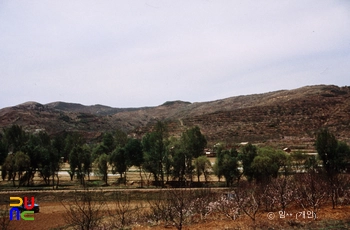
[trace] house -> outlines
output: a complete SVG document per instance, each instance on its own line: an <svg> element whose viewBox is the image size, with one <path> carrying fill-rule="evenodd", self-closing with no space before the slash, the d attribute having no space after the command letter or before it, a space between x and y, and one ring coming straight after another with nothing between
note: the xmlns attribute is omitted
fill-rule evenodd
<svg viewBox="0 0 350 230"><path fill-rule="evenodd" d="M210 157L215 157L216 155L216 154L213 150L209 149L204 149L205 156Z"/></svg>
<svg viewBox="0 0 350 230"><path fill-rule="evenodd" d="M282 150L286 152L286 153L290 153L291 151L291 149L287 147Z"/></svg>
<svg viewBox="0 0 350 230"><path fill-rule="evenodd" d="M238 145L241 146L245 146L249 144L249 142L242 142Z"/></svg>
<svg viewBox="0 0 350 230"><path fill-rule="evenodd" d="M214 152L209 151L205 151L205 155L208 157L216 157L216 153Z"/></svg>

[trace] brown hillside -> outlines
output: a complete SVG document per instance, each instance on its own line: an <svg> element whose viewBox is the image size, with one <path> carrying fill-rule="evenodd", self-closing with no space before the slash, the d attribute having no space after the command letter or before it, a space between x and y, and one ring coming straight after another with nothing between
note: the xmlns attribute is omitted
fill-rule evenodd
<svg viewBox="0 0 350 230"><path fill-rule="evenodd" d="M86 106L79 104L57 102L44 105L34 102L29 102L0 110L0 127L7 127L13 124L21 125L30 132L45 130L51 134L67 131L78 131L82 133L89 139L96 139L102 132L120 129L137 136L141 136L146 132L159 120L168 122L170 133L177 136L188 127L198 125L211 143L222 141L229 143L246 141L261 142L278 145L297 145L312 148L315 132L323 127L328 127L341 140L349 142L350 132L350 87L341 87L326 85L304 87L292 90L284 90L268 93L234 97L208 102L192 103L179 101L167 102L157 107L122 109L99 105L91 106Z"/></svg>

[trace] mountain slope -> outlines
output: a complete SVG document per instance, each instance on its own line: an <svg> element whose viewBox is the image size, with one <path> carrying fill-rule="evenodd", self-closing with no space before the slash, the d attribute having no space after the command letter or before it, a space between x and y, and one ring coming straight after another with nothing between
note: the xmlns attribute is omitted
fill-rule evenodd
<svg viewBox="0 0 350 230"><path fill-rule="evenodd" d="M86 113L90 113L96 115L111 115L119 112L126 111L132 111L140 109L141 108L115 108L107 106L97 104L97 105L86 106L81 104L76 103L58 102L53 102L45 105L48 109L49 108L61 111L70 112Z"/></svg>
<svg viewBox="0 0 350 230"><path fill-rule="evenodd" d="M179 101L168 102L156 107L134 108L114 108L101 105L87 106L73 103L55 102L44 105L34 102L29 102L0 110L0 127L7 127L13 124L22 125L27 131L44 130L51 134L67 131L80 131L87 139L95 139L103 132L121 129L135 136L141 137L144 133L151 130L156 121L167 121L170 133L177 136L188 127L198 125L211 143L224 140L228 143L246 141L289 144L294 143L312 143L316 131L323 127L327 127L336 134L339 139L349 141L350 133L349 127L350 123L350 87L342 87L327 85L319 85L317 86L308 86L292 90L283 90L261 94L233 97L214 101L195 103Z"/></svg>

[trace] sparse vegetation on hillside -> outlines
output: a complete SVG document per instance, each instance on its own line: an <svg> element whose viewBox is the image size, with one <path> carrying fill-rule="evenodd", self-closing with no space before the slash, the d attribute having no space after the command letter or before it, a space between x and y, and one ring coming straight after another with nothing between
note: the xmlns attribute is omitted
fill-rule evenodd
<svg viewBox="0 0 350 230"><path fill-rule="evenodd" d="M42 130L46 131L50 136L59 133L79 132L86 139L93 141L98 141L102 139L102 133L111 132L118 129L140 138L146 133L150 132L158 121L167 121L170 135L179 136L187 128L199 126L209 142L214 144L218 141L224 141L229 143L246 141L253 142L275 143L281 145L305 144L305 148L311 148L314 141L315 134L321 127L328 127L330 131L334 132L340 140L350 143L348 128L350 122L348 115L350 111L350 88L324 85L318 86L308 86L293 90L284 90L268 93L234 97L210 102L190 103L179 101L166 102L162 106L143 108L119 109L99 105L91 106L85 106L78 104L60 102L43 105L34 102L26 103L17 106L6 108L0 110L0 127L10 127L13 123L22 126L26 131L35 132Z"/></svg>

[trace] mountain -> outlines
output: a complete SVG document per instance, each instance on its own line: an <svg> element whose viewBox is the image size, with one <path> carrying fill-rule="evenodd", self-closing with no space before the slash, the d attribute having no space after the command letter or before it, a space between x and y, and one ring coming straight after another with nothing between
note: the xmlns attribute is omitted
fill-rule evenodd
<svg viewBox="0 0 350 230"><path fill-rule="evenodd" d="M98 105L100 104L88 106L76 103L58 102L53 102L45 105L48 109L49 108L61 111L68 112L89 113L95 115L103 115L101 116L107 115L111 115L119 112L128 111L132 111L142 109L140 108L115 108L103 105Z"/></svg>
<svg viewBox="0 0 350 230"><path fill-rule="evenodd" d="M102 132L120 129L133 136L140 137L151 130L153 125L158 121L166 121L171 135L179 136L186 128L198 125L211 144L221 141L229 144L249 141L281 146L292 146L296 148L313 149L315 134L320 128L327 127L335 134L338 139L350 142L350 87L341 87L330 85L318 85L314 86L308 86L292 90L283 90L259 94L232 97L214 101L193 103L181 101L171 101L155 107L131 108L114 108L102 105L87 106L75 103L55 102L43 105L36 102L27 102L16 106L0 109L0 128L16 124L20 125L30 132L44 130L51 134L65 132L80 131L87 139L92 140L99 138Z"/></svg>

